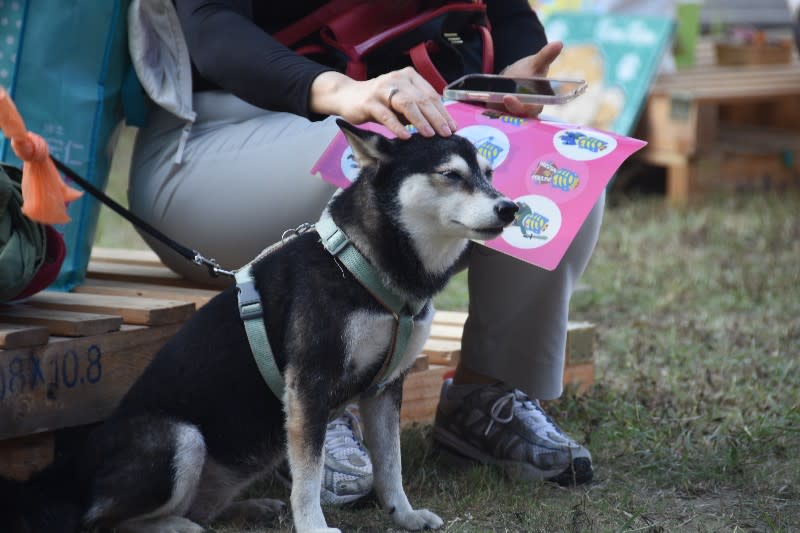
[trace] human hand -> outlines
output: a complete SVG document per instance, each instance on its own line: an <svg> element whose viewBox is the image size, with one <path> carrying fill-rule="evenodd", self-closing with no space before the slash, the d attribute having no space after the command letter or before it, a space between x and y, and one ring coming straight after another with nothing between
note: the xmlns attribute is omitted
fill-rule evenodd
<svg viewBox="0 0 800 533"><path fill-rule="evenodd" d="M562 51L564 45L560 42L556 41L547 44L536 54L522 58L508 66L500 73L504 76L515 77L546 76L550 66ZM503 100L504 109L514 115L532 117L537 117L541 112L544 106L536 104L525 104L516 97L511 95L506 95Z"/></svg>
<svg viewBox="0 0 800 533"><path fill-rule="evenodd" d="M434 135L449 136L457 129L457 125L442 103L441 98L426 80L410 67L391 72L366 81L356 81L338 72L323 72L312 82L310 100L310 109L319 114L337 115L354 124L358 124L369 121L375 121L385 126L399 138L406 139L412 136L404 126L404 122L412 124L422 136L430 137Z"/></svg>

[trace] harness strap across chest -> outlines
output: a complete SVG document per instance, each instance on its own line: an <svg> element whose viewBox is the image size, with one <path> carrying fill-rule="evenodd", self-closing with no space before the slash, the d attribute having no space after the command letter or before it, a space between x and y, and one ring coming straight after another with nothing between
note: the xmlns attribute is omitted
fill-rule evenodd
<svg viewBox="0 0 800 533"><path fill-rule="evenodd" d="M377 394L382 391L401 362L406 351L413 328L413 317L423 310L427 301L406 298L384 284L378 271L352 244L344 233L334 222L326 211L315 226L325 249L356 278L359 282L394 318L391 341L382 367L365 393ZM263 310L259 295L255 288L251 263L236 272L235 277L237 282L239 310L256 363L263 378L276 397L283 399L285 386L268 339L263 318Z"/></svg>

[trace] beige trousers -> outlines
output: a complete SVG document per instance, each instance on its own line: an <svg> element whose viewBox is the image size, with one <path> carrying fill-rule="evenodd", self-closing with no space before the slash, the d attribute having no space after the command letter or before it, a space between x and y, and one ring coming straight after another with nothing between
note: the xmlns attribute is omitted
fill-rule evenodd
<svg viewBox="0 0 800 533"><path fill-rule="evenodd" d="M154 110L146 127L139 132L132 160L129 200L132 210L171 238L218 261L223 267L236 268L246 263L269 244L277 241L285 230L306 222L314 222L335 189L309 171L339 129L332 118L314 123L296 115L262 110L224 92L196 93L194 107L198 116L187 140L182 164L173 163L184 123L163 110ZM504 381L539 399L551 399L561 395L569 298L591 255L602 223L603 198L592 211L558 269L549 272L478 246L469 259L469 316L463 337L462 362L466 367ZM198 281L209 281L205 268L195 266L151 238L143 236L163 260L174 271Z"/></svg>

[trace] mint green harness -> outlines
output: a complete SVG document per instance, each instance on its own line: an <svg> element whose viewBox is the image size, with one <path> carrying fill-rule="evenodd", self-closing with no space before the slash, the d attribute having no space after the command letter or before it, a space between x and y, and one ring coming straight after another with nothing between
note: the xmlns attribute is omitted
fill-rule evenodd
<svg viewBox="0 0 800 533"><path fill-rule="evenodd" d="M383 284L379 273L352 244L344 233L333 221L326 210L315 226L323 245L329 253L351 273L394 318L393 332L388 353L381 369L365 393L370 394L379 394L389 382L388 378L395 372L405 354L413 328L413 318L423 310L427 300L417 300L407 299ZM235 273L238 291L239 310L256 363L263 378L277 398L284 399L285 384L278 368L266 333L261 302L255 286L250 263Z"/></svg>

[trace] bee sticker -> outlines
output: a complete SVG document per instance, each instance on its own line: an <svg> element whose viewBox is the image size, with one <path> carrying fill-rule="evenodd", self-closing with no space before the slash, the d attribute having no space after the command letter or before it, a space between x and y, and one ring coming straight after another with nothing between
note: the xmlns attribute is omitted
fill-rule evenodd
<svg viewBox="0 0 800 533"><path fill-rule="evenodd" d="M536 212L525 202L518 202L519 209L514 220L513 225L519 227L523 237L530 239L548 239L543 233L548 229L549 219L540 213Z"/></svg>
<svg viewBox="0 0 800 533"><path fill-rule="evenodd" d="M502 237L506 242L517 248L526 249L537 248L550 242L559 232L562 222L562 217L560 209L553 201L546 197L538 195L528 195L515 199L519 209L512 224L504 230Z"/></svg>
<svg viewBox="0 0 800 533"><path fill-rule="evenodd" d="M511 115L504 114L497 111L487 110L480 114L483 116L493 120L498 120L503 123L511 125L511 126L520 127L526 124L528 120L524 118Z"/></svg>
<svg viewBox="0 0 800 533"><path fill-rule="evenodd" d="M604 133L592 130L561 130L554 135L553 142L556 149L560 154L570 159L580 161L587 161L597 159L605 156L613 152L617 147L617 143L616 139Z"/></svg>
<svg viewBox="0 0 800 533"><path fill-rule="evenodd" d="M504 162L510 149L510 143L508 137L501 131L493 127L484 125L472 125L459 130L457 134L470 140L476 148L479 154L491 163L494 170Z"/></svg>
<svg viewBox="0 0 800 533"><path fill-rule="evenodd" d="M595 153L605 151L608 147L608 142L579 132L572 132L569 131L561 133L561 141L566 145L577 146Z"/></svg>
<svg viewBox="0 0 800 533"><path fill-rule="evenodd" d="M342 173L350 183L354 182L358 175L360 170L360 168L350 147L348 146L342 154L340 164Z"/></svg>
<svg viewBox="0 0 800 533"><path fill-rule="evenodd" d="M580 183L580 179L577 173L565 168L559 168L553 162L540 162L531 177L533 181L539 184L549 184L555 188L568 193L578 187Z"/></svg>

